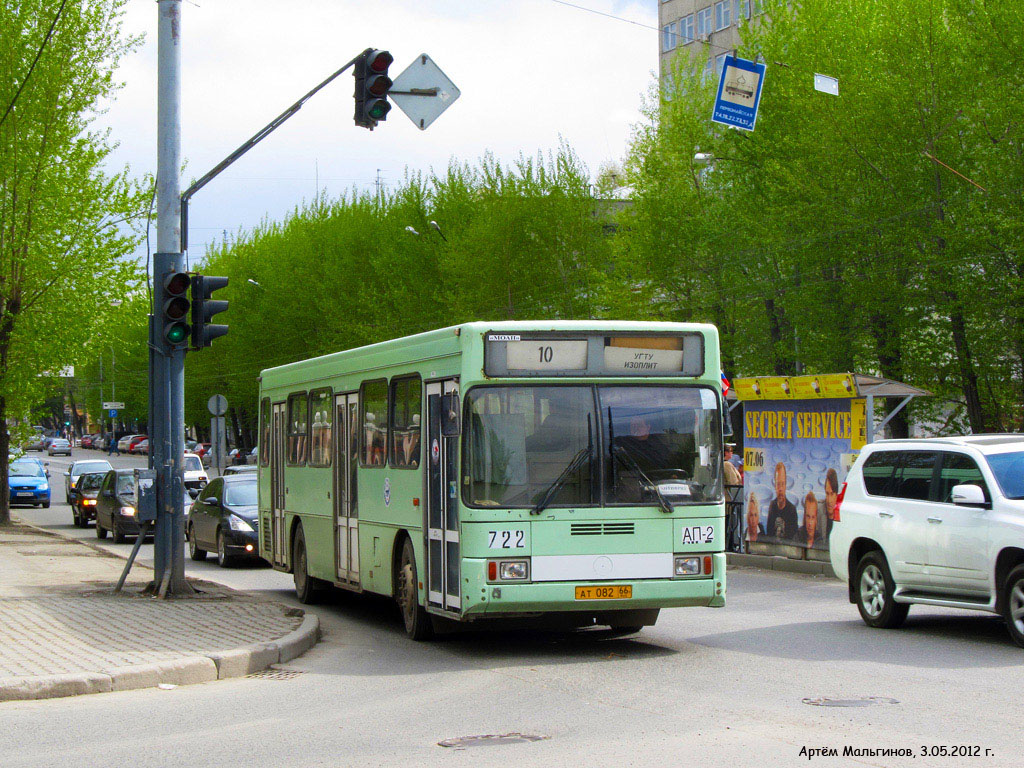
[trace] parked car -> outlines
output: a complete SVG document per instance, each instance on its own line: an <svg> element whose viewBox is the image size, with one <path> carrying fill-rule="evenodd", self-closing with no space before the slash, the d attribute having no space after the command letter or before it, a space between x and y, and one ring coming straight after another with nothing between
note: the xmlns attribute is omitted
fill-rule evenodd
<svg viewBox="0 0 1024 768"><path fill-rule="evenodd" d="M130 446L133 441L141 440L141 439L146 436L138 434L127 434L129 435L124 435L118 439L117 446L119 451L124 452L129 452Z"/></svg>
<svg viewBox="0 0 1024 768"><path fill-rule="evenodd" d="M146 438L133 445L135 446L131 449L131 453L143 455L148 455L149 451L149 447L150 443L148 438Z"/></svg>
<svg viewBox="0 0 1024 768"><path fill-rule="evenodd" d="M113 468L107 460L81 460L74 462L64 474L65 480L66 496L66 500L69 504L73 502L76 491L76 485L79 477L83 474L89 472L106 472Z"/></svg>
<svg viewBox="0 0 1024 768"><path fill-rule="evenodd" d="M71 456L72 452L72 448L70 442L63 438L55 438L49 442L47 449L47 454L52 457L53 456L59 454Z"/></svg>
<svg viewBox="0 0 1024 768"><path fill-rule="evenodd" d="M864 447L838 496L830 539L830 555L835 574L848 582L850 602L856 603L864 622L873 627L894 628L902 624L912 604L966 608L1002 614L1013 640L1024 648L1024 435L981 435L968 437L881 441Z"/></svg>
<svg viewBox="0 0 1024 768"><path fill-rule="evenodd" d="M43 451L45 447L46 436L41 433L37 433L36 435L24 443L22 447L26 451Z"/></svg>
<svg viewBox="0 0 1024 768"><path fill-rule="evenodd" d="M128 535L137 536L140 531L140 525L136 518L136 512L134 488L134 470L130 468L124 469L113 469L107 472L101 484L97 498L95 518L96 522L96 534L98 539L105 539L108 531L112 534L114 543L123 543Z"/></svg>
<svg viewBox="0 0 1024 768"><path fill-rule="evenodd" d="M9 500L10 504L26 504L50 508L51 495L47 465L37 458L22 457L8 463Z"/></svg>
<svg viewBox="0 0 1024 768"><path fill-rule="evenodd" d="M138 453L138 447L144 440L148 440L148 436L143 434L132 436L132 438L128 444L128 452L131 454Z"/></svg>
<svg viewBox="0 0 1024 768"><path fill-rule="evenodd" d="M193 453L184 453L184 484L187 490L200 490L206 486L209 481L208 476L199 457Z"/></svg>
<svg viewBox="0 0 1024 768"><path fill-rule="evenodd" d="M92 443L93 439L92 435L87 434L82 436L79 443L80 447L85 448L92 448Z"/></svg>
<svg viewBox="0 0 1024 768"><path fill-rule="evenodd" d="M205 559L208 551L216 551L218 563L221 567L227 567L238 557L259 558L257 484L255 476L248 474L216 478L205 487L189 511L186 527L190 556L193 560L200 561Z"/></svg>
<svg viewBox="0 0 1024 768"><path fill-rule="evenodd" d="M255 475L259 468L255 465L230 465L224 469L223 475L226 476L242 474L251 475Z"/></svg>
<svg viewBox="0 0 1024 768"><path fill-rule="evenodd" d="M79 476L75 494L71 503L72 509L73 523L76 527L83 528L87 527L88 522L96 518L97 498L104 479L107 473L103 471L96 471L92 472L84 472Z"/></svg>

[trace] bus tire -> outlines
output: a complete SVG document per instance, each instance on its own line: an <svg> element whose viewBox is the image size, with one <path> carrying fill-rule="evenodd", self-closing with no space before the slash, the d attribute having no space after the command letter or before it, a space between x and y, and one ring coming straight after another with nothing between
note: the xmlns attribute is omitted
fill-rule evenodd
<svg viewBox="0 0 1024 768"><path fill-rule="evenodd" d="M293 579L298 600L304 604L314 604L322 599L324 589L320 580L308 574L308 557L302 527L300 523L296 528L293 543L292 555L293 573Z"/></svg>
<svg viewBox="0 0 1024 768"><path fill-rule="evenodd" d="M396 571L395 586L395 598L402 615L406 633L413 641L424 641L432 638L434 634L431 618L419 603L418 575L416 565L414 548L411 539L404 537L399 565Z"/></svg>

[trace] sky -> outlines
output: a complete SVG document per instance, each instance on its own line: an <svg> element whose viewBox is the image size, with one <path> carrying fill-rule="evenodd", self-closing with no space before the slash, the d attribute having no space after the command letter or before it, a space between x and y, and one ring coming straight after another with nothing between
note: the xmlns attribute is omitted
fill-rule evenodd
<svg viewBox="0 0 1024 768"><path fill-rule="evenodd" d="M280 220L319 190L335 197L354 188L373 189L378 179L386 186L399 185L407 171L443 171L452 158L472 163L488 152L503 161L556 150L561 139L576 151L594 176L604 161L621 161L627 152L632 126L639 122L642 99L655 81L658 62L657 0L571 0L574 4L635 22L621 21L546 0L182 0L182 124L183 189L323 79L368 46L389 50L396 59L389 72L393 79L421 53L427 53L461 91L461 97L425 131L420 131L396 106L374 132L353 125L352 76L344 74L308 102L294 117L195 196L190 209L190 257L202 256L206 244L251 228L263 219ZM123 60L117 74L124 86L101 120L120 144L111 158L112 167L129 165L135 175L156 172L156 3L152 0L129 0L124 21L127 34L145 34L144 44Z"/></svg>

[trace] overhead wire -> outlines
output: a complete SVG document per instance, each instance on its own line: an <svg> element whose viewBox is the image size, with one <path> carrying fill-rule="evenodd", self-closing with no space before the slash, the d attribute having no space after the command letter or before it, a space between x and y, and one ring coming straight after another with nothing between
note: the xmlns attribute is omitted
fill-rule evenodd
<svg viewBox="0 0 1024 768"><path fill-rule="evenodd" d="M0 120L0 126L4 125L3 124L14 107L31 76L42 54L50 40L58 22L63 12L68 0L62 0L61 4L57 11L31 64L29 69Z"/></svg>

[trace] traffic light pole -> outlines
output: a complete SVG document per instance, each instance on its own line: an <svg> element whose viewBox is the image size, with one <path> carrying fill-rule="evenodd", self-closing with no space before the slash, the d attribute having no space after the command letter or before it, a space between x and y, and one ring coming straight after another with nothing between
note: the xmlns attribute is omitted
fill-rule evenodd
<svg viewBox="0 0 1024 768"><path fill-rule="evenodd" d="M184 578L183 525L184 377L184 349L170 344L156 333L152 333L150 346L151 438L152 467L156 470L157 504L158 508L154 547L155 570L154 591L161 596L188 594L192 592ZM182 266L182 249L180 225L180 186L181 0L158 0L158 78L157 247L153 268L154 298L154 325L164 303L164 281L169 274L180 271Z"/></svg>

